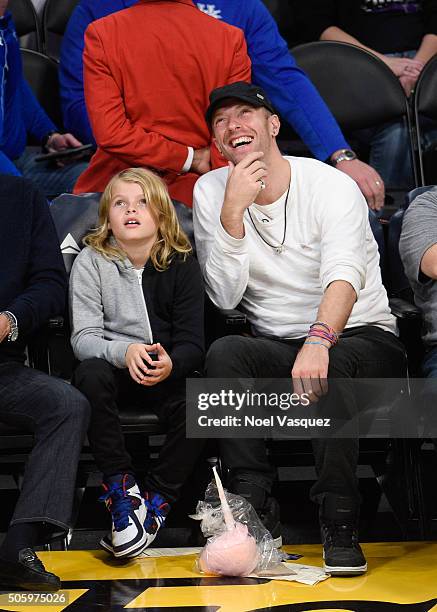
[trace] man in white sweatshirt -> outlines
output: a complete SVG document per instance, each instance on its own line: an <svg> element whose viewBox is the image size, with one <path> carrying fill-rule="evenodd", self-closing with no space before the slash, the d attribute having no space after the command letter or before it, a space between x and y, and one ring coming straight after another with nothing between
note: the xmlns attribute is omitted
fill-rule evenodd
<svg viewBox="0 0 437 612"><path fill-rule="evenodd" d="M404 350L396 335L396 326L381 279L377 246L369 226L366 202L355 182L346 175L316 160L282 156L275 140L280 126L278 117L262 89L239 81L211 92L207 116L217 146L229 161L229 167L209 172L198 180L194 192L194 224L197 252L210 299L220 308L235 308L238 304L246 312L251 325L253 337L229 336L220 339L211 346L206 361L207 376L213 378L292 378L294 389L316 401L325 394L327 378L399 377L404 374ZM337 575L356 575L366 571L367 564L358 542L357 529L360 499L356 474L358 439L313 439L313 447L318 478L311 491L311 498L320 504L320 518L326 570ZM270 496L275 473L268 460L263 439L222 439L219 444L223 462L230 469L229 490L247 496L275 538L280 539L277 505Z"/></svg>

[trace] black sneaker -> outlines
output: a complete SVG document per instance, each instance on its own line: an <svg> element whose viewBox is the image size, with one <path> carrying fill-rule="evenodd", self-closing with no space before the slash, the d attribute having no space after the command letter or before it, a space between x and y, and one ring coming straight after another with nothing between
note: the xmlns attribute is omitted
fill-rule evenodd
<svg viewBox="0 0 437 612"><path fill-rule="evenodd" d="M10 590L16 588L34 591L41 591L45 592L58 591L61 587L61 582L58 576L46 570L43 564L31 548L26 548L19 551L18 561L11 561L0 559L0 585L5 586Z"/></svg>
<svg viewBox="0 0 437 612"><path fill-rule="evenodd" d="M323 548L324 568L327 573L337 576L351 576L363 574L367 571L367 563L358 541L358 508L356 502L350 498L327 494L320 509L320 523Z"/></svg>
<svg viewBox="0 0 437 612"><path fill-rule="evenodd" d="M279 549L282 545L282 532L280 520L280 507L276 499L272 497L267 497L263 508L257 512L264 526L270 533L273 539L274 547Z"/></svg>
<svg viewBox="0 0 437 612"><path fill-rule="evenodd" d="M250 503L257 513L262 523L272 536L275 548L280 548L282 545L282 539L280 517L280 508L278 502L273 497L269 497L266 490L252 483L246 481L235 479L230 485L230 490L234 493L243 497Z"/></svg>

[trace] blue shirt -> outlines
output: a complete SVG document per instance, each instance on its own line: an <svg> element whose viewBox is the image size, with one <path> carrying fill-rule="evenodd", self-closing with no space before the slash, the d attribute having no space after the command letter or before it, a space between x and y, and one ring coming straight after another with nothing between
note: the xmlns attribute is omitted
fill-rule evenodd
<svg viewBox="0 0 437 612"><path fill-rule="evenodd" d="M264 89L282 118L286 120L300 136L316 158L326 160L334 151L349 147L336 121L305 73L298 68L278 30L275 21L261 0L215 0L214 3L196 3L199 9L244 31L252 66L252 81ZM60 78L62 107L65 129L75 132L82 142L94 142L84 100L82 55L84 47L84 34L89 23L112 13L132 6L137 0L81 0L74 11L64 34L61 52Z"/></svg>
<svg viewBox="0 0 437 612"><path fill-rule="evenodd" d="M41 142L48 132L56 129L56 127L46 114L39 104L29 86L23 77L21 58L19 46L15 30L9 11L0 21L0 173L18 175L20 174L12 161L22 154L26 146L28 133Z"/></svg>

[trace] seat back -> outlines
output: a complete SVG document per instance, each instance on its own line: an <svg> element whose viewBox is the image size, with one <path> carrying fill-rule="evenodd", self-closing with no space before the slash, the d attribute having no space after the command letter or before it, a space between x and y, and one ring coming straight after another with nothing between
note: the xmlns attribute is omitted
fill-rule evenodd
<svg viewBox="0 0 437 612"><path fill-rule="evenodd" d="M401 234L404 214L408 207L418 196L427 191L437 189L435 186L423 186L410 191L406 195L404 206L397 211L391 216L388 228L387 247L388 272L389 282L389 295L393 297L399 297L411 301L413 300L411 287L405 274L399 250L399 242Z"/></svg>
<svg viewBox="0 0 437 612"><path fill-rule="evenodd" d="M420 182L423 187L426 181L421 140L421 128L420 115L424 116L437 121L437 56L434 56L424 67L416 84L413 101L415 122L417 133L417 141L418 157L420 176Z"/></svg>
<svg viewBox="0 0 437 612"><path fill-rule="evenodd" d="M437 56L435 56L429 60L423 69L416 84L414 96L414 105L417 112L437 121L437 98L436 94L437 88Z"/></svg>
<svg viewBox="0 0 437 612"><path fill-rule="evenodd" d="M415 184L419 184L415 147L416 137L412 123L409 102L397 77L381 60L371 53L353 45L330 41L318 41L296 46L292 51L297 63L308 75L327 104L340 126L346 133L355 130L377 126L386 122L398 120L405 118L409 133L410 154Z"/></svg>
<svg viewBox="0 0 437 612"><path fill-rule="evenodd" d="M98 212L101 193L97 193L73 194L62 194L53 200L50 208L57 232L66 269L69 275L75 258L83 247L83 237L98 225ZM180 202L173 201L180 224L194 248L194 234L192 216L192 211Z"/></svg>
<svg viewBox="0 0 437 612"><path fill-rule="evenodd" d="M17 34L19 38L31 34L35 34L35 47L37 51L42 51L42 40L40 23L36 12L31 0L9 0L8 8L11 12L15 26Z"/></svg>
<svg viewBox="0 0 437 612"><path fill-rule="evenodd" d="M297 46L291 51L299 67L305 71L320 93L343 130L347 131L375 126L390 120L400 119L405 116L409 117L408 101L398 79L388 67L373 54L353 45L330 41L318 41Z"/></svg>
<svg viewBox="0 0 437 612"><path fill-rule="evenodd" d="M276 22L281 35L290 47L294 46L297 42L296 25L292 2L284 2L284 0L263 0L264 4L269 11Z"/></svg>
<svg viewBox="0 0 437 612"><path fill-rule="evenodd" d="M101 193L86 193L81 195L63 194L53 200L50 209L57 232L61 250L64 260L64 264L69 275L75 258L79 253L83 247L82 241L85 235L98 225L98 210Z"/></svg>
<svg viewBox="0 0 437 612"><path fill-rule="evenodd" d="M60 102L58 68L58 63L54 60L41 53L27 49L21 49L24 77L30 86L38 101L48 115L59 129L62 129L62 118Z"/></svg>
<svg viewBox="0 0 437 612"><path fill-rule="evenodd" d="M59 53L61 41L71 15L79 0L47 0L44 7L43 18L44 51L48 55L57 59L59 58Z"/></svg>

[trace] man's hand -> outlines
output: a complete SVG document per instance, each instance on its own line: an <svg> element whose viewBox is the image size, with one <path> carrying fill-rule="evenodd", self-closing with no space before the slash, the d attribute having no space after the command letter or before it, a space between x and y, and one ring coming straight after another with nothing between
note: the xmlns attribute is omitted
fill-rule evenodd
<svg viewBox="0 0 437 612"><path fill-rule="evenodd" d="M341 161L336 166L337 169L345 173L355 180L367 201L369 207L373 210L380 210L384 205L385 192L384 183L379 174L369 165L357 159L349 161Z"/></svg>
<svg viewBox="0 0 437 612"><path fill-rule="evenodd" d="M329 361L329 343L320 340L324 345L312 343L318 341L315 337L304 343L296 358L291 373L293 384L294 392L300 395L306 392L311 402L317 402L328 390L328 384L327 380Z"/></svg>
<svg viewBox="0 0 437 612"><path fill-rule="evenodd" d="M8 336L11 331L11 325L9 319L4 314L0 315L0 343L4 341Z"/></svg>
<svg viewBox="0 0 437 612"><path fill-rule="evenodd" d="M68 148L73 148L81 146L83 144L70 133L60 134L62 133L53 133L50 137L48 141L46 146L49 152L54 152L64 150Z"/></svg>
<svg viewBox="0 0 437 612"><path fill-rule="evenodd" d="M148 375L142 380L141 384L148 387L153 386L166 379L171 373L173 365L170 357L160 343L156 343L154 346L157 353L158 359L157 361L148 360L153 363L154 369L148 369L147 371Z"/></svg>
<svg viewBox="0 0 437 612"><path fill-rule="evenodd" d="M397 77L408 76L414 77L418 77L424 65L422 61L415 59L399 57L393 57L382 55L378 55Z"/></svg>
<svg viewBox="0 0 437 612"><path fill-rule="evenodd" d="M125 359L126 365L133 380L138 383L141 383L144 379L148 370L147 364L153 363L147 352L157 351L156 344L149 345L138 343L131 343L127 350Z"/></svg>
<svg viewBox="0 0 437 612"><path fill-rule="evenodd" d="M399 80L404 90L407 97L410 97L414 90L417 81L417 77L413 77L408 75L404 75L399 78Z"/></svg>
<svg viewBox="0 0 437 612"><path fill-rule="evenodd" d="M3 17L7 9L9 0L0 0L0 18Z"/></svg>
<svg viewBox="0 0 437 612"><path fill-rule="evenodd" d="M263 183L261 182L267 175L266 164L260 159L264 156L262 152L252 152L235 165L230 161L228 162L229 170L221 216L221 222L225 230L231 235L236 238L242 238L244 235L243 216L244 212L255 200L262 188Z"/></svg>
<svg viewBox="0 0 437 612"><path fill-rule="evenodd" d="M83 144L70 133L61 134L56 132L51 135L46 145L47 152L58 152L69 148L73 148L81 146ZM55 163L60 167L62 167L69 163L75 162L82 157L82 153L78 153L78 155L67 159L59 160Z"/></svg>
<svg viewBox="0 0 437 612"><path fill-rule="evenodd" d="M211 170L210 155L210 146L200 149L194 150L194 154L192 163L190 169L190 171L194 172L200 175L207 173Z"/></svg>

